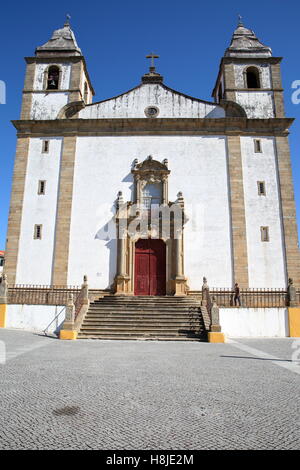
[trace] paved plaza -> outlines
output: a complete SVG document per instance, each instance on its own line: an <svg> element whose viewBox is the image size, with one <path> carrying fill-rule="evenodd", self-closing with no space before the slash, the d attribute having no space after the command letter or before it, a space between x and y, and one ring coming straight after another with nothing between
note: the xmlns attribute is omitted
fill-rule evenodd
<svg viewBox="0 0 300 470"><path fill-rule="evenodd" d="M0 334L1 345L0 384L0 449L175 449L300 449L300 365L293 361L292 355L300 345L293 338L271 339L235 339L232 343L216 344L189 342L100 341L94 340L62 341L34 333L15 330L1 329ZM6 351L6 362L4 363L4 347Z"/></svg>

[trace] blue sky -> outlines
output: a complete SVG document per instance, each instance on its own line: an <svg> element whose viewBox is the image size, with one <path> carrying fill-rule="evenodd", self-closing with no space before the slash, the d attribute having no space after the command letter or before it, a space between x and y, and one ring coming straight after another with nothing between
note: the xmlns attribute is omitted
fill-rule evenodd
<svg viewBox="0 0 300 470"><path fill-rule="evenodd" d="M160 55L157 66L158 71L164 76L167 85L181 92L209 101L218 71L220 60L236 26L238 13L242 15L244 24L255 31L261 41L272 48L274 56L283 56L282 71L287 116L296 118L290 137L298 219L300 222L300 165L298 156L300 141L300 106L291 103L291 85L294 80L300 80L299 37L299 21L300 7L298 1L266 0L243 2L234 0L207 2L192 0L135 0L103 2L87 0L83 2L60 0L50 8L49 3L28 0L27 2L7 2L1 8L1 17L6 19L1 24L2 63L0 79L5 81L7 89L6 104L0 104L1 177L0 182L0 248L4 250L16 138L14 128L10 121L19 118L25 69L24 56L34 56L35 47L44 43L50 38L53 31L63 25L67 13L71 14L71 25L87 62L89 73L96 93L95 102L121 93L137 85L148 66L145 55L152 51Z"/></svg>

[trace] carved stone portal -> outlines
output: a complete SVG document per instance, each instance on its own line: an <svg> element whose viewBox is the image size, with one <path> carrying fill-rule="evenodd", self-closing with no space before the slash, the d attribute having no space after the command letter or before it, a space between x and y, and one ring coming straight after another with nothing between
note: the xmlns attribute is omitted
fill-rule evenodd
<svg viewBox="0 0 300 470"><path fill-rule="evenodd" d="M164 240L166 246L166 295L186 296L188 290L187 281L184 275L184 246L183 231L186 219L184 212L184 198L180 191L175 202L169 202L168 197L168 177L170 172L166 158L162 163L150 157L140 163L135 159L132 171L134 178L134 194L133 201L124 201L122 193L118 193L116 205L117 253L117 272L115 278L115 295L134 295L135 269L135 244L141 238L151 238Z"/></svg>

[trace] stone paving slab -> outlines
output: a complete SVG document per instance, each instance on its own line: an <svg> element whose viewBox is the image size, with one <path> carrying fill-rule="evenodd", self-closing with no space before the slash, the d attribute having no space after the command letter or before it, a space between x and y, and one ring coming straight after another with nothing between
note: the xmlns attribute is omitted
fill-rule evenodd
<svg viewBox="0 0 300 470"><path fill-rule="evenodd" d="M300 449L299 395L300 375L275 364L270 360L263 360L230 344L192 343L188 342L114 341L83 340L79 341L61 341L28 332L2 329L0 333L0 340L4 341L10 356L5 364L0 366L0 449L183 449ZM289 361L291 354L291 338L281 339L234 339L239 343Z"/></svg>

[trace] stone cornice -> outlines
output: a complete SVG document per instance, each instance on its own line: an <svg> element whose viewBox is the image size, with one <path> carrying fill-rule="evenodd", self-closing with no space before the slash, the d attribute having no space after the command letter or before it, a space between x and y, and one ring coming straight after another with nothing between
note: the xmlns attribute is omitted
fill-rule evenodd
<svg viewBox="0 0 300 470"><path fill-rule="evenodd" d="M288 130L294 120L293 118L251 119L243 117L228 117L226 118L213 119L187 118L158 118L154 119L142 118L114 119L67 119L45 120L33 121L35 120L14 120L12 122L18 132L18 137L60 136L67 136L71 135L86 136L109 135L203 135L207 134L212 135L256 135L285 136L289 134Z"/></svg>

